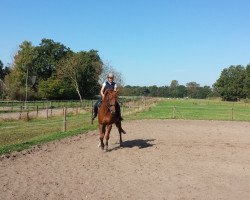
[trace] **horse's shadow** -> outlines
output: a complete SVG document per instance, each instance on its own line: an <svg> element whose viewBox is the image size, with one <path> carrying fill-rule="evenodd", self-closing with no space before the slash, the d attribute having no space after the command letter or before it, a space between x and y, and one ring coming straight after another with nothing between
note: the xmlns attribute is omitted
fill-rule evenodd
<svg viewBox="0 0 250 200"><path fill-rule="evenodd" d="M154 146L155 145L150 142L152 142L156 139L134 139L136 140L131 140L123 141L122 146L123 147L118 146L113 148L114 149L109 149L109 151L118 150L116 149L125 148L129 148L138 147L140 149L146 148Z"/></svg>

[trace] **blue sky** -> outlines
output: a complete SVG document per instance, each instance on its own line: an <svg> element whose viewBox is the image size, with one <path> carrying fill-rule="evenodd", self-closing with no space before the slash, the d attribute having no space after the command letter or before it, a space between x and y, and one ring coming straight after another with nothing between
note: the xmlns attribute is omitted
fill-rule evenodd
<svg viewBox="0 0 250 200"><path fill-rule="evenodd" d="M12 62L12 58L21 43L25 40L31 41L33 45L39 45L42 38L48 38L61 43L75 51L88 50L93 49L98 50L102 60L112 66L123 75L126 85L148 86L153 85L162 86L169 85L173 79L184 85L189 82L194 81L202 86L207 85L211 86L219 77L222 70L232 65L241 65L245 66L250 63L250 0L244 0L115 0L15 0L0 0L0 59L5 64Z"/></svg>

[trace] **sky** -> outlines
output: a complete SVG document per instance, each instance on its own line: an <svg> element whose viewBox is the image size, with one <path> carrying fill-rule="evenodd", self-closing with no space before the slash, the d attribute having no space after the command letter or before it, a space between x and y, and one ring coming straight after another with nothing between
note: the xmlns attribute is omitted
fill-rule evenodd
<svg viewBox="0 0 250 200"><path fill-rule="evenodd" d="M26 40L31 42L34 46L39 45L43 38L51 39L61 43L75 52L86 51L93 49L97 50L103 62L109 65L122 74L125 85L138 86L169 86L172 80L176 80L183 85L193 81L203 86L212 86L219 77L223 69L235 65L241 65L245 66L250 63L250 0L39 0L0 0L0 60L5 64L13 62L13 56L18 50L20 44Z"/></svg>

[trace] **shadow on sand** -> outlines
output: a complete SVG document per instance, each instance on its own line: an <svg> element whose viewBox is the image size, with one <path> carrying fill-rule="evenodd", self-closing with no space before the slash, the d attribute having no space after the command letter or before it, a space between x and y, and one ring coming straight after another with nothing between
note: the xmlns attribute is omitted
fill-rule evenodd
<svg viewBox="0 0 250 200"><path fill-rule="evenodd" d="M112 149L109 149L109 151L117 150L121 148L129 148L138 147L139 149L151 147L155 144L150 143L152 142L156 139L145 139L147 140L141 139L134 139L136 140L131 140L125 141L124 140L123 145L122 147L118 146Z"/></svg>

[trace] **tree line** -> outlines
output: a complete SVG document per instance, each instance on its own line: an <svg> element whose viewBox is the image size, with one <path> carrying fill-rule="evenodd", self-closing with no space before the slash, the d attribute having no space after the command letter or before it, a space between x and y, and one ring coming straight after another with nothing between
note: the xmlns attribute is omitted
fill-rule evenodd
<svg viewBox="0 0 250 200"><path fill-rule="evenodd" d="M91 98L98 93L99 87L98 79L101 73L103 64L101 59L96 50L74 52L69 48L62 44L49 39L42 39L40 44L37 46L33 46L31 42L25 41L19 46L19 50L14 57L14 61L11 66L8 74L4 74L4 89L2 89L2 96L10 99L23 100L27 98L27 94L29 100L34 99L76 99Z"/></svg>
<svg viewBox="0 0 250 200"><path fill-rule="evenodd" d="M106 78L107 73L111 71L115 72L116 80L119 84L120 90L120 95L129 96L149 96L158 97L181 98L196 98L203 99L214 96L220 97L224 100L233 101L250 98L250 64L245 67L241 65L233 65L228 68L223 69L220 76L212 87L208 86L201 87L197 82L190 82L185 85L180 85L177 80L172 80L169 86L131 86L129 85L123 86L123 79L122 74L118 72L108 64L103 63L99 55L97 50L81 51L75 52L61 43L48 39L42 39L39 45L35 46L29 41L25 41L21 43L13 59L13 63L4 66L0 59L0 99L28 100L47 99L87 99L92 98L99 94L100 85Z"/></svg>
<svg viewBox="0 0 250 200"><path fill-rule="evenodd" d="M181 85L180 86L177 80L172 80L170 86L164 86L158 87L155 85L146 87L146 86L142 87L138 86L132 86L128 85L123 88L122 89L122 94L126 96L148 96L157 97L176 98L189 98L204 99L210 97L214 95L211 88L208 86L201 87L198 83L194 82L190 82L185 85L187 86Z"/></svg>
<svg viewBox="0 0 250 200"><path fill-rule="evenodd" d="M191 98L204 99L210 97L220 97L226 101L238 101L242 99L250 99L250 63L246 67L239 65L232 65L228 68L223 69L220 76L217 80L212 87L208 86L201 87L198 83L194 82L190 82L185 85L179 85L178 80L172 80L170 85L161 87L153 86L146 87L132 86L125 86L123 89L123 94L127 96L150 96L157 97L180 98Z"/></svg>

